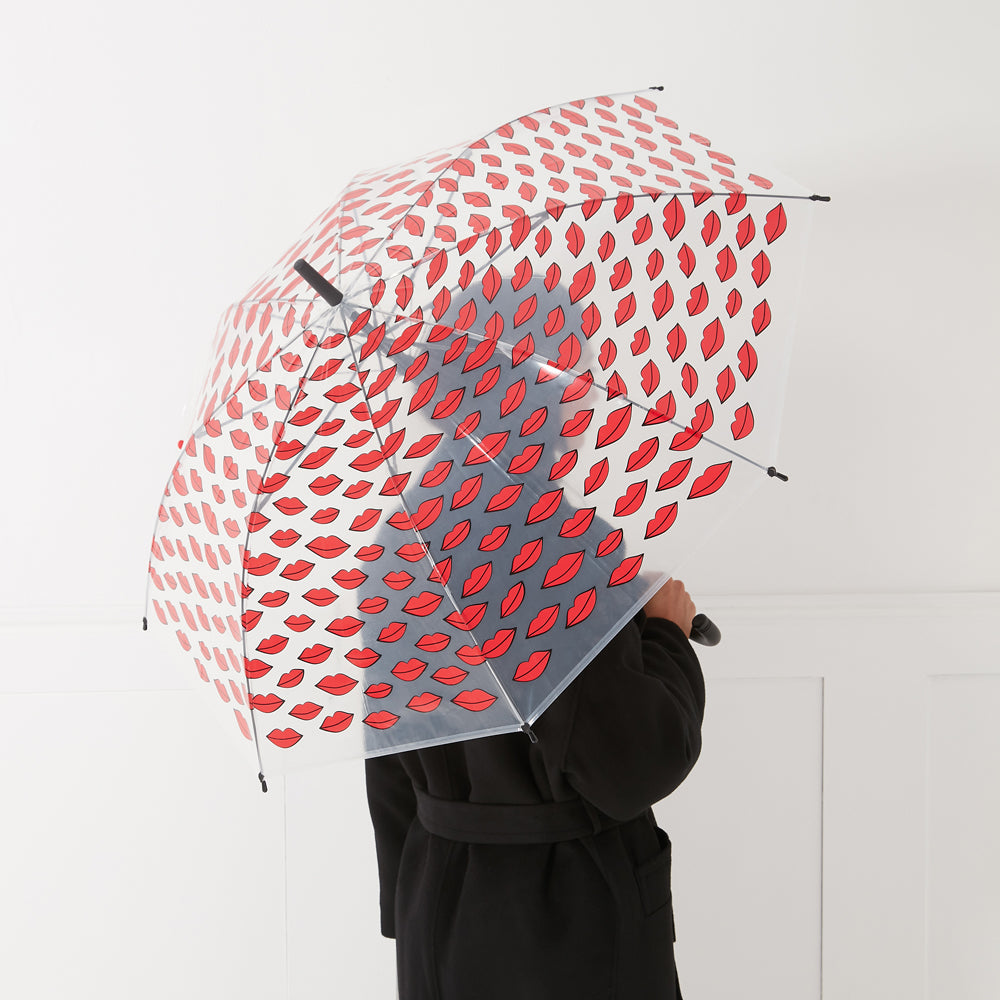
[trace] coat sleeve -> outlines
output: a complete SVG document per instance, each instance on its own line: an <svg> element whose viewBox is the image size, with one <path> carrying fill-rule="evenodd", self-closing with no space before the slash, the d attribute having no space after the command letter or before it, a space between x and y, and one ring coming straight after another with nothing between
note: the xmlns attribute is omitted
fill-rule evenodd
<svg viewBox="0 0 1000 1000"><path fill-rule="evenodd" d="M416 814L416 800L411 781L397 755L387 755L365 760L367 796L374 831L380 888L381 933L388 938L395 938L395 898L402 851L408 830Z"/></svg>
<svg viewBox="0 0 1000 1000"><path fill-rule="evenodd" d="M568 782L580 795L612 818L623 821L637 816L678 787L694 765L700 753L705 696L704 680L696 655L680 628L668 620L649 617L641 611L583 671L577 683L561 768Z"/></svg>

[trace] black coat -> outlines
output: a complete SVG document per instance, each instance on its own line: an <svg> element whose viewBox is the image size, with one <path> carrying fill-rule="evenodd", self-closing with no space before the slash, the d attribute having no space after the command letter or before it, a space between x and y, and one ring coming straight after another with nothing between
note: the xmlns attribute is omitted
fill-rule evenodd
<svg viewBox="0 0 1000 1000"><path fill-rule="evenodd" d="M705 687L697 658L680 629L668 621L638 613L536 722L537 745L520 732L368 759L366 772L381 886L382 934L396 938L400 1000L591 1000L672 1000L680 995L674 964L669 839L656 825L650 806L679 786L699 756ZM514 805L574 802L583 809L597 832L545 843L472 843L429 833L417 815L417 795L438 799Z"/></svg>

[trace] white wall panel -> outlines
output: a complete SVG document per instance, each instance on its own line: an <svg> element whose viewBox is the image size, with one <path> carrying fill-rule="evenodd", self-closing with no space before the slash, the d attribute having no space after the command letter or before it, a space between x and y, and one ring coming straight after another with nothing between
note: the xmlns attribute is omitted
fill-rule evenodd
<svg viewBox="0 0 1000 1000"><path fill-rule="evenodd" d="M822 781L823 681L819 678L709 679L702 757L684 785L656 808L658 820L672 837L677 962L685 995L693 997L767 997L771 1000L819 1000L821 989L820 939L822 854Z"/></svg>
<svg viewBox="0 0 1000 1000"><path fill-rule="evenodd" d="M253 774L237 774L225 764L237 761L219 734L205 725L190 693L160 692L53 695L0 695L0 757L3 761L3 820L0 837L0 994L25 1000L162 1000L224 998L273 1000L285 991L284 873L282 863L281 788L264 797Z"/></svg>
<svg viewBox="0 0 1000 1000"><path fill-rule="evenodd" d="M396 993L395 942L382 938L379 931L378 875L361 762L349 762L287 776L288 909L290 1000L343 997L359 1000L388 1000Z"/></svg>
<svg viewBox="0 0 1000 1000"><path fill-rule="evenodd" d="M928 996L934 1000L994 1000L1000 989L1000 756L1000 675L985 676L959 676L931 679L929 690L927 905L927 952Z"/></svg>

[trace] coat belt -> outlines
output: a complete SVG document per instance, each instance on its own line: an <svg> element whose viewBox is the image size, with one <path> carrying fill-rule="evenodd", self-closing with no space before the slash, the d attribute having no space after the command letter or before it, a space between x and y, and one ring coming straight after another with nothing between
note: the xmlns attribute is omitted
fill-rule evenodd
<svg viewBox="0 0 1000 1000"><path fill-rule="evenodd" d="M561 802L552 802L524 805L484 803L438 799L420 789L416 789L418 819L429 833L446 839L476 844L532 844L561 842L591 836L621 824L586 804L582 798Z"/></svg>

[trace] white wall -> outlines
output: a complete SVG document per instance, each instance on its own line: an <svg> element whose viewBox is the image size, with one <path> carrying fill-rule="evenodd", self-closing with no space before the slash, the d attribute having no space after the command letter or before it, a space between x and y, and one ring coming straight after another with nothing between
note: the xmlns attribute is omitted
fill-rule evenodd
<svg viewBox="0 0 1000 1000"><path fill-rule="evenodd" d="M988 946L1000 924L996 726L999 465L992 430L1000 344L993 307L997 232L996 7L985 4L796 3L600 6L595 3L399 4L182 2L157 10L113 0L7 10L0 39L0 390L7 433L0 505L0 705L5 820L0 838L0 987L22 997L391 996L391 949L376 937L372 862L356 769L296 776L265 797L203 713L189 676L138 630L152 517L184 425L180 412L220 313L359 169L446 145L541 104L660 83L665 103L723 148L749 151L834 200L815 214L781 449L790 484L767 483L683 571L692 591L725 622L726 644L704 656L711 683L705 757L689 783L660 810L675 839L680 962L691 995L722 996L738 981L749 995L852 997L988 997L1000 972Z"/></svg>

